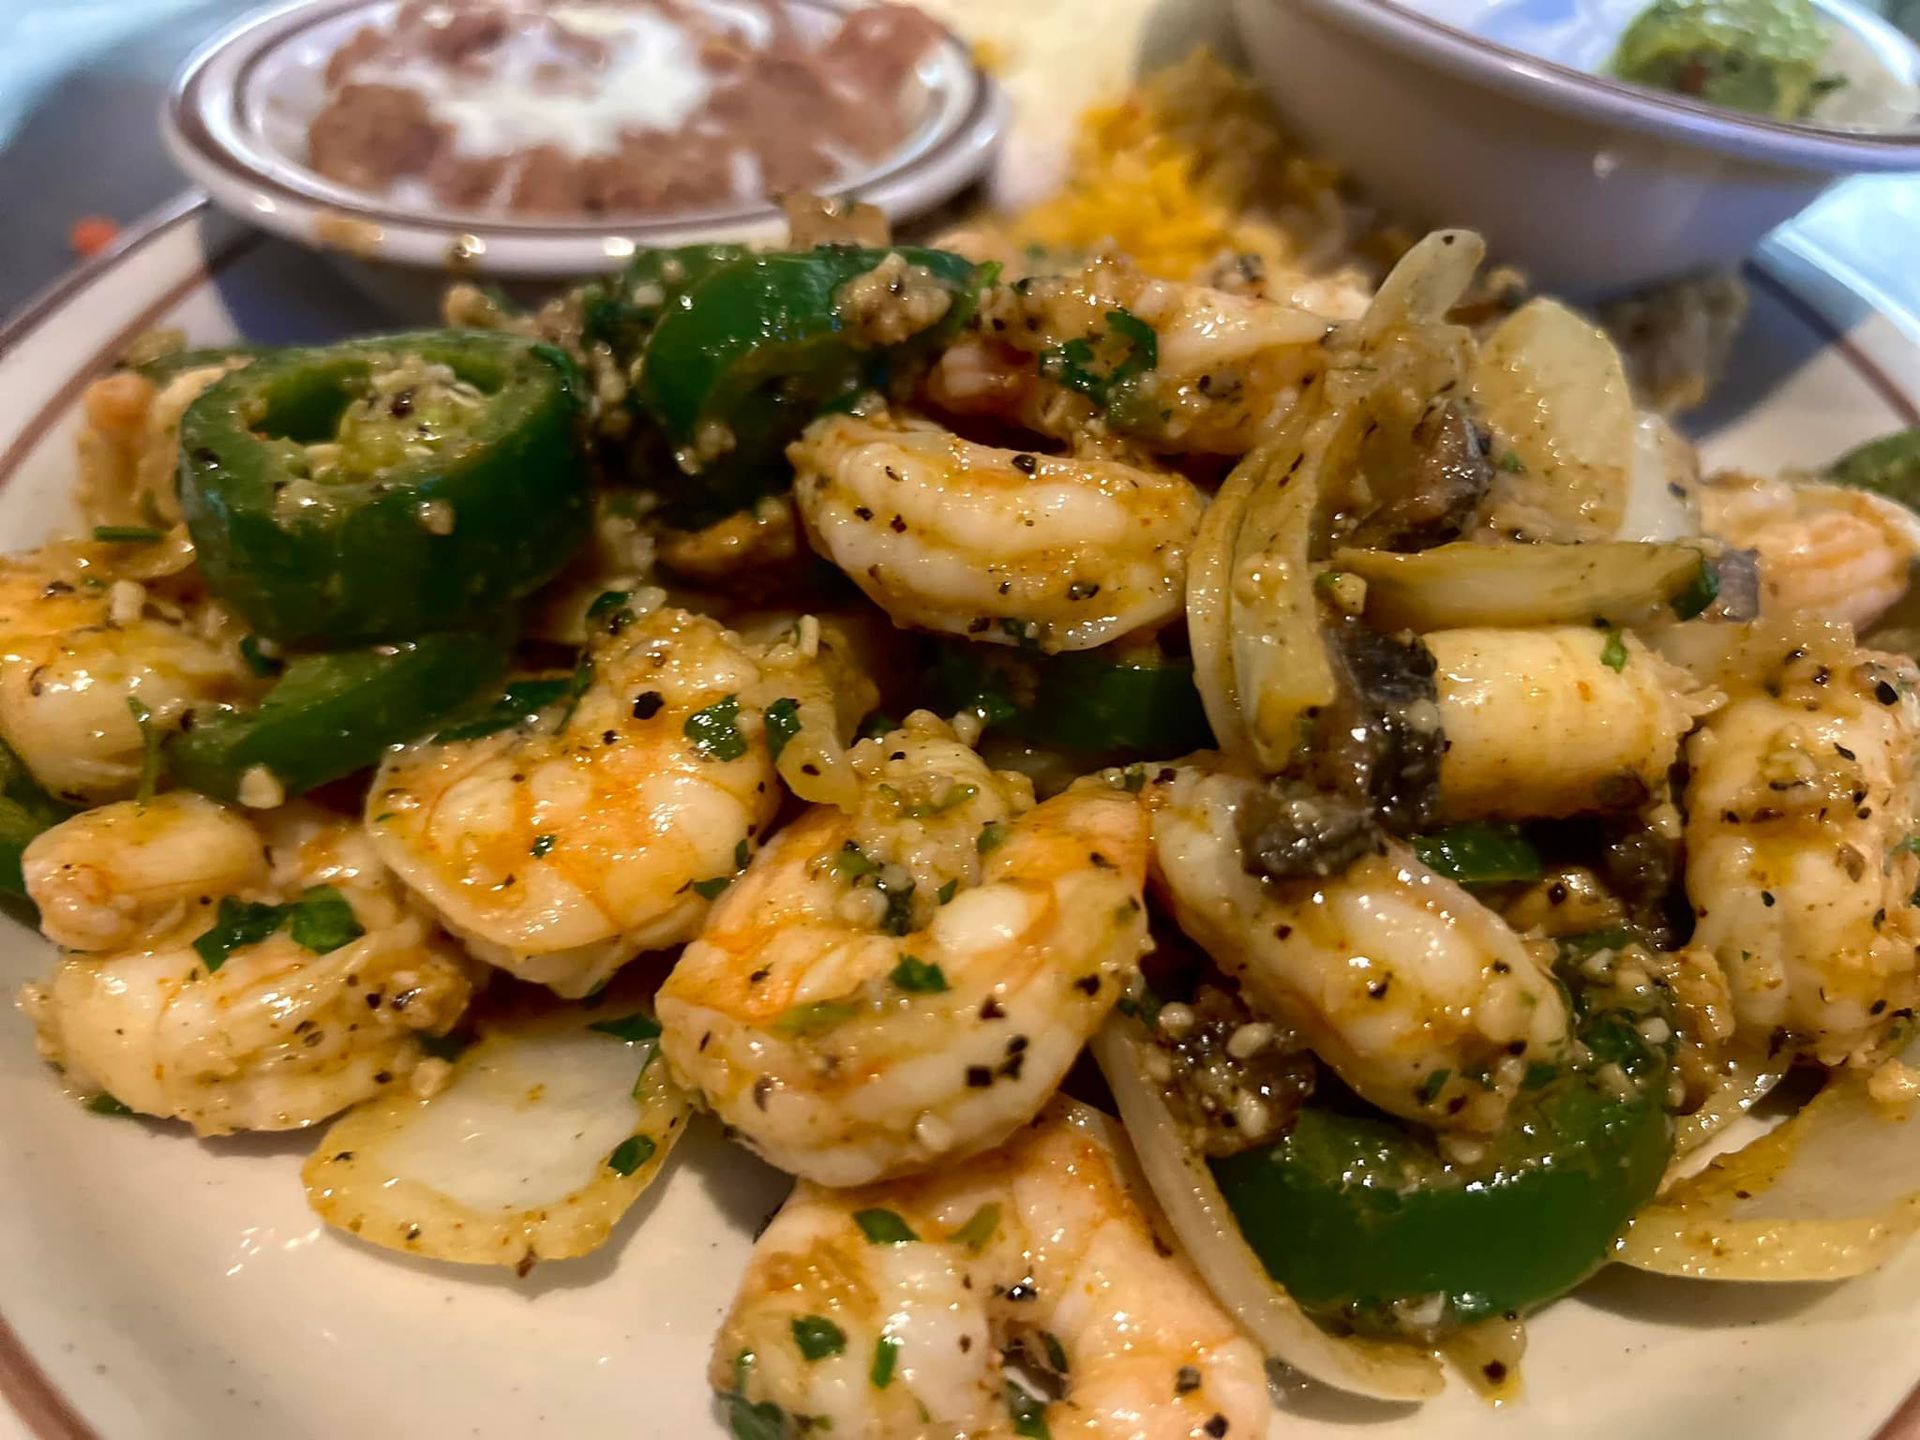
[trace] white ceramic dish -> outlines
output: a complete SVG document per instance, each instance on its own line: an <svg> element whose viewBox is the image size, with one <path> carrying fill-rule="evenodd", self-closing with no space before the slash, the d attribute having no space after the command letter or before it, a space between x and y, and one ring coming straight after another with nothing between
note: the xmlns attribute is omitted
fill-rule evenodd
<svg viewBox="0 0 1920 1440"><path fill-rule="evenodd" d="M1471 32L1434 17L1441 9L1459 19L1492 12L1479 0L1234 0L1249 58L1273 102L1306 140L1339 161L1394 211L1434 224L1464 224L1486 232L1493 249L1551 289L1580 295L1619 291L1743 257L1772 229L1805 208L1834 178L1858 172L1920 170L1920 131L1842 129L1766 120L1607 79L1584 70L1598 41L1578 28L1558 31L1568 52L1556 60L1512 47L1516 33L1487 22ZM1907 83L1920 73L1920 56L1897 32L1843 0L1824 0L1829 11L1900 67ZM1592 0L1555 0L1558 14L1594 8Z"/></svg>
<svg viewBox="0 0 1920 1440"><path fill-rule="evenodd" d="M176 1126L91 1116L63 1094L12 1007L0 1007L0 1195L0 1387L42 1440L377 1436L717 1440L726 1433L704 1385L705 1352L759 1223L781 1197L784 1181L703 1126L677 1151L666 1174L596 1257L539 1268L526 1279L399 1259L324 1230L305 1206L297 1173L313 1135L198 1142ZM1920 1245L1882 1272L1840 1287L1713 1286L1610 1271L1534 1320L1523 1402L1492 1412L1458 1385L1418 1413L1350 1402L1325 1392L1283 1394L1271 1435L1299 1440L1368 1435L1446 1440L1552 1435L1564 1439L1920 1440L1920 1404L1888 1423L1920 1376ZM200 202L161 218L0 334L0 550L29 546L67 521L79 387L134 333L157 324L184 326L194 341L322 339L369 321L317 257L239 226ZM1753 274L1756 310L1707 442L1710 460L1766 467L1817 462L1870 435L1920 422L1920 347L1827 276L1799 245L1770 247ZM0 919L0 992L49 966L52 952L27 931Z"/></svg>
<svg viewBox="0 0 1920 1440"><path fill-rule="evenodd" d="M348 189L312 172L304 162L305 123L324 101L319 75L333 51L363 25L383 23L397 7L397 0L297 0L244 18L197 50L176 81L163 111L166 140L177 162L226 209L281 236L346 253L357 261L499 278L559 278L603 273L640 247L718 240L771 242L785 235L785 220L771 203L664 216L569 220L446 213ZM926 97L922 122L895 153L847 186L845 192L900 219L936 207L979 177L990 164L1006 118L1006 100L959 39L950 34L927 54L916 75ZM852 6L849 0L790 0L823 21Z"/></svg>

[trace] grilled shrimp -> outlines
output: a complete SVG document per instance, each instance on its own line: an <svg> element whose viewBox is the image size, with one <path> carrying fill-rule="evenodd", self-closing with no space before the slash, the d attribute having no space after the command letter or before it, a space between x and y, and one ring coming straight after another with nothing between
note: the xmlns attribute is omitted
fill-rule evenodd
<svg viewBox="0 0 1920 1440"><path fill-rule="evenodd" d="M680 1081L701 1091L720 1116L774 1165L822 1183L847 1186L917 1169L993 1145L1035 1114L1120 994L1145 941L1146 820L1132 796L1090 781L1036 807L1024 777L991 770L932 715L917 711L900 731L855 746L850 760L862 783L857 810L815 807L776 835L723 897L658 994L663 1050Z"/></svg>
<svg viewBox="0 0 1920 1440"><path fill-rule="evenodd" d="M819 682L797 652L787 669L712 620L668 607L614 612L591 639L582 671L588 683L520 724L475 739L424 739L395 753L383 764L369 793L366 815L379 855L481 959L571 998L589 993L635 955L690 939L708 910L710 896L740 869L747 849L773 817L781 796L765 718L769 706Z"/></svg>
<svg viewBox="0 0 1920 1440"><path fill-rule="evenodd" d="M922 422L887 423L840 414L817 421L788 452L796 469L795 494L811 545L853 579L895 622L1001 644L1037 646L1048 652L1087 649L1175 618L1182 607L1185 563L1204 503L1197 489L1185 478L1109 461L1039 456L976 445Z"/></svg>
<svg viewBox="0 0 1920 1440"><path fill-rule="evenodd" d="M1060 1099L1000 1148L939 1174L841 1192L803 1181L756 1244L747 1275L715 1343L711 1380L735 1408L809 1417L812 1427L851 1439L904 1436L1006 1437L1038 1434L1154 1440L1263 1435L1271 1413L1263 1360L1184 1260L1161 1242L1134 1196L1110 1126L1087 1108ZM1053 1402L1011 1388L1003 1357L1011 1350L1059 1386Z"/></svg>
<svg viewBox="0 0 1920 1440"><path fill-rule="evenodd" d="M1718 698L1629 635L1612 635L1588 626L1534 630L1462 629L1429 633L1424 639L1436 662L1437 699L1447 746L1440 763L1439 792L1441 810L1449 819L1558 817L1596 810L1630 808L1663 793L1683 735Z"/></svg>
<svg viewBox="0 0 1920 1440"><path fill-rule="evenodd" d="M1827 1065L1871 1054L1897 1013L1915 1004L1920 915L1912 902L1920 867L1913 848L1920 710L1913 662L1829 640L1795 648L1768 692L1738 698L1710 720L1688 745L1686 885L1697 919L1691 946L1717 960L1730 983L1737 1028L1768 1040L1781 1031Z"/></svg>
<svg viewBox="0 0 1920 1440"><path fill-rule="evenodd" d="M1551 1059L1567 1033L1567 1012L1552 977L1520 937L1460 888L1430 871L1397 843L1356 860L1338 877L1279 881L1247 872L1241 835L1243 813L1262 791L1259 782L1201 759L1160 771L1144 792L1153 813L1154 870L1181 928L1243 985L1254 1006L1302 1030L1313 1050L1359 1093L1379 1107L1441 1129L1494 1130L1531 1061Z"/></svg>
<svg viewBox="0 0 1920 1440"><path fill-rule="evenodd" d="M1120 368L1138 365L1142 391L1121 417L1127 435L1161 452L1240 456L1325 364L1329 320L1299 306L1198 285L1148 279L1121 261L1098 259L1069 276L1037 277L990 291L975 323L975 333L948 348L928 379L930 399L955 415L989 415L1068 440L1083 433L1100 411L1070 365L1085 367L1106 352ZM1151 354L1137 325L1152 332ZM1086 346L1085 363L1074 360L1075 347Z"/></svg>
<svg viewBox="0 0 1920 1440"><path fill-rule="evenodd" d="M1712 476L1701 491L1704 529L1730 544L1757 552L1762 616L1771 619L1841 620L1863 631L1905 595L1913 562L1920 559L1920 518L1898 503L1859 489L1816 483L1797 483L1731 473Z"/></svg>
<svg viewBox="0 0 1920 1440"><path fill-rule="evenodd" d="M0 733L46 789L75 804L124 798L134 791L142 766L145 725L168 731L195 705L241 702L259 689L236 650L238 637L218 611L184 609L127 572L119 546L67 543L0 559ZM170 564L155 554L138 563Z"/></svg>
<svg viewBox="0 0 1920 1440"><path fill-rule="evenodd" d="M105 1092L139 1113L185 1120L203 1135L306 1127L411 1075L421 1060L420 1035L446 1032L464 1011L471 990L470 965L402 896L354 823L297 803L253 822L204 798L177 792L142 805L125 801L80 814L35 839L22 860L30 896L42 907L47 936L70 948L47 982L25 986L20 1003L37 1028L41 1052L83 1089ZM324 940L291 918L262 939L244 935L229 949L205 955L194 944L220 928L225 900L269 904L297 901L313 886L329 886L350 906L352 924L341 928L337 914Z"/></svg>
<svg viewBox="0 0 1920 1440"><path fill-rule="evenodd" d="M77 495L83 513L92 524L152 526L157 523L173 525L182 519L176 483L179 425L184 412L201 393L245 360L239 357L182 370L158 385L135 370L123 370L89 383L82 398L87 425L79 437L80 482Z"/></svg>

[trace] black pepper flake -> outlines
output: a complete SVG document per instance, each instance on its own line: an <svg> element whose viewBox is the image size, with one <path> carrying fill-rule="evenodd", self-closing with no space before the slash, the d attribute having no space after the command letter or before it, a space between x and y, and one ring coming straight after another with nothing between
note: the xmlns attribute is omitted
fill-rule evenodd
<svg viewBox="0 0 1920 1440"><path fill-rule="evenodd" d="M1853 761L1857 759L1856 753L1847 747L1836 744L1834 748L1837 754L1846 760Z"/></svg>
<svg viewBox="0 0 1920 1440"><path fill-rule="evenodd" d="M1101 977L1096 974L1081 977L1073 982L1074 988L1091 997L1097 994L1101 987Z"/></svg>
<svg viewBox="0 0 1920 1440"><path fill-rule="evenodd" d="M996 998L989 997L980 1004L979 1015L982 1020L996 1020L1004 1017L1005 1013L1004 1009Z"/></svg>
<svg viewBox="0 0 1920 1440"><path fill-rule="evenodd" d="M1771 908L1776 904L1776 898L1772 892L1763 890L1761 893L1761 899L1764 907Z"/></svg>
<svg viewBox="0 0 1920 1440"><path fill-rule="evenodd" d="M650 719L664 707L664 697L658 691L650 691L642 694L634 700L631 713L634 719L643 721Z"/></svg>
<svg viewBox="0 0 1920 1440"><path fill-rule="evenodd" d="M971 1088L988 1088L993 1082L993 1077L991 1069L984 1065L969 1065L965 1071L965 1084Z"/></svg>
<svg viewBox="0 0 1920 1440"><path fill-rule="evenodd" d="M767 1076L761 1076L755 1080L752 1089L752 1098L756 1108L764 1112L767 1107L767 1100L772 1088L772 1079Z"/></svg>
<svg viewBox="0 0 1920 1440"><path fill-rule="evenodd" d="M855 508L853 514L861 521L871 521L874 513L870 508L863 505Z"/></svg>
<svg viewBox="0 0 1920 1440"><path fill-rule="evenodd" d="M1228 1433L1229 1423L1223 1414L1216 1413L1207 1420L1203 1426L1205 1433L1217 1440ZM1448 239L1452 237L1442 237Z"/></svg>
<svg viewBox="0 0 1920 1440"><path fill-rule="evenodd" d="M1504 1362L1497 1360L1490 1360L1483 1367L1483 1373L1489 1382L1495 1384L1503 1383L1508 1374L1508 1367Z"/></svg>
<svg viewBox="0 0 1920 1440"><path fill-rule="evenodd" d="M1877 700L1884 705L1891 706L1897 703L1899 696L1894 686L1883 680L1876 683L1874 694Z"/></svg>
<svg viewBox="0 0 1920 1440"><path fill-rule="evenodd" d="M1028 453L1015 454L1011 462L1015 468L1025 474L1032 476L1037 472L1038 460L1036 456Z"/></svg>
<svg viewBox="0 0 1920 1440"><path fill-rule="evenodd" d="M1293 932L1293 927L1287 924L1280 924L1275 927L1274 933L1276 938L1284 941L1290 937Z"/></svg>
<svg viewBox="0 0 1920 1440"><path fill-rule="evenodd" d="M1384 998L1388 992L1390 981L1385 979L1373 982L1368 985L1368 994L1371 999L1380 1000Z"/></svg>
<svg viewBox="0 0 1920 1440"><path fill-rule="evenodd" d="M1176 1373L1174 1384L1174 1392L1176 1396L1183 1396L1196 1390L1202 1385L1202 1377L1200 1372L1195 1366L1185 1365L1180 1367Z"/></svg>
<svg viewBox="0 0 1920 1440"><path fill-rule="evenodd" d="M889 528L896 534L905 532L909 527L901 515L896 514L889 523Z"/></svg>
<svg viewBox="0 0 1920 1440"><path fill-rule="evenodd" d="M1017 1282L1005 1292L1005 1299L1014 1302L1024 1302L1036 1299L1038 1294L1037 1286L1028 1278Z"/></svg>

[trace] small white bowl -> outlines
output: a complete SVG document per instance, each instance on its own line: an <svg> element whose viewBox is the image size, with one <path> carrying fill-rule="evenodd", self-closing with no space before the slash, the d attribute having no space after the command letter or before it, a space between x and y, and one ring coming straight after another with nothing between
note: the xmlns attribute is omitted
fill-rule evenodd
<svg viewBox="0 0 1920 1440"><path fill-rule="evenodd" d="M1235 0L1236 14L1253 68L1289 125L1315 148L1347 166L1363 187L1394 211L1420 223L1468 225L1485 233L1496 256L1523 268L1541 286L1573 295L1600 296L1738 260L1843 174L1920 169L1920 133L1780 122L1634 86L1494 41L1392 0ZM1821 8L1903 86L1920 79L1920 53L1893 28L1840 0L1822 0Z"/></svg>
<svg viewBox="0 0 1920 1440"><path fill-rule="evenodd" d="M641 248L713 241L770 242L785 236L785 218L771 202L654 216L559 218L444 212L341 186L309 169L304 154L307 123L326 101L321 75L331 53L363 25L385 23L399 0L298 0L244 18L197 50L174 83L163 112L165 136L174 158L223 208L271 232L385 269L405 267L498 280L556 280L606 273ZM897 150L841 192L878 207L897 220L936 207L980 176L991 163L1008 114L1004 94L978 67L965 43L949 32L931 48L916 74L926 96L924 119ZM850 0L787 0L824 21L853 6Z"/></svg>

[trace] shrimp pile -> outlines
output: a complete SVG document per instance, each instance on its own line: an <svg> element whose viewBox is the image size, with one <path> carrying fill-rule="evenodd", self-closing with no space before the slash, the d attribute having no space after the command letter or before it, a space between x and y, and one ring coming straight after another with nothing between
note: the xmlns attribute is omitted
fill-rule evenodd
<svg viewBox="0 0 1920 1440"><path fill-rule="evenodd" d="M832 244L759 256L724 245L658 253L531 316L462 296L463 329L318 351L210 353L103 378L87 393L83 501L95 533L0 560L0 878L60 953L19 995L45 1057L90 1106L222 1135L338 1124L307 1166L316 1209L354 1235L418 1257L525 1267L654 1237L617 1226L694 1117L796 1180L760 1236L712 1351L714 1403L739 1436L1257 1437L1269 1424L1267 1362L1393 1401L1433 1393L1436 1348L1481 1345L1606 1262L1684 1149L1798 1063L1897 1099L1920 976L1920 667L1899 642L1920 517L1848 477L1717 475L1634 395L1611 339L1563 305L1488 305L1477 236L1430 235L1364 295L1355 269L1277 278L1224 256L1204 285L1100 253L1000 261L874 242L876 212L801 206ZM335 507L392 553L288 581L292 558L363 543ZM300 388L359 385L332 439ZM335 632L312 638L307 610L340 601Z"/></svg>

